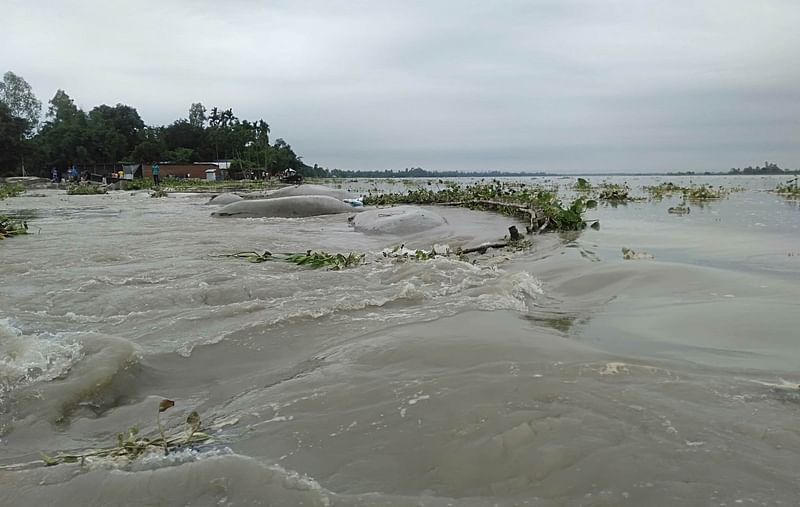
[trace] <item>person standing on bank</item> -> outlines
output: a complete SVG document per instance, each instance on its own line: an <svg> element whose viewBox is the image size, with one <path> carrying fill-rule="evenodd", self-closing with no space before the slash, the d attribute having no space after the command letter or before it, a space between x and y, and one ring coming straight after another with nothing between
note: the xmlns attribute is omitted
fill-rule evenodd
<svg viewBox="0 0 800 507"><path fill-rule="evenodd" d="M154 161L151 168L152 172L153 180L156 186L160 186L160 167L158 163Z"/></svg>

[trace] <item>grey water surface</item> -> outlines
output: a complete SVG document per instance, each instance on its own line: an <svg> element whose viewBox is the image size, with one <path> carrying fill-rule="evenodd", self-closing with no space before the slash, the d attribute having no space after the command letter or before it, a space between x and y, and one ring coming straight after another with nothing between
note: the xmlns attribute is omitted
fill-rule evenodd
<svg viewBox="0 0 800 507"><path fill-rule="evenodd" d="M117 192L100 196L69 196L57 189L0 201L0 213L28 216L31 234L0 243L0 505L179 505L436 506L799 505L800 493L800 205L768 191L785 177L692 177L692 182L745 188L722 200L693 205L687 216L666 213L680 198L600 206L588 215L601 221L599 231L533 236L533 248L519 252L491 251L466 263L451 257L419 262L386 259L380 251L403 243L412 248L469 246L501 238L514 220L496 214L450 208L440 210L448 225L411 237L364 236L351 229L345 215L291 219L227 219L211 217L206 195L179 194L152 200L146 192ZM114 446L117 433L136 425L143 434L157 435L156 411L162 397L177 403L161 416L169 429L181 428L187 414L196 409L215 442L166 456L157 453L128 464L98 460L47 467L27 465L46 453ZM253 263L220 255L244 251L300 252L308 250L367 253L367 264L343 271L311 270L280 262ZM634 195L646 196L642 186L668 180L687 184L689 177L597 177L630 184ZM401 183L363 180L341 184L355 193L403 187ZM519 180L555 186L569 199L575 177ZM652 260L622 260L622 246L653 255Z"/></svg>

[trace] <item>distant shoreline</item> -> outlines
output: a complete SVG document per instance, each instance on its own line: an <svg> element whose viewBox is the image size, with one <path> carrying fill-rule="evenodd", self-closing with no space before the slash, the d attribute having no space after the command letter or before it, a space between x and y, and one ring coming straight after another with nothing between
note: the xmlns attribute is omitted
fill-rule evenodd
<svg viewBox="0 0 800 507"><path fill-rule="evenodd" d="M705 172L701 173L685 172L672 173L668 172L613 172L591 173L512 173L508 172L498 173L489 173L483 172L451 174L445 173L431 173L427 175L407 175L400 173L385 175L375 175L370 172L361 173L354 171L352 175L323 177L315 179L417 179L444 178L448 179L461 178L502 178L525 177L586 177L609 176L667 176L671 177L700 176L793 176L800 174L800 170L786 171L779 173L741 173L719 172Z"/></svg>

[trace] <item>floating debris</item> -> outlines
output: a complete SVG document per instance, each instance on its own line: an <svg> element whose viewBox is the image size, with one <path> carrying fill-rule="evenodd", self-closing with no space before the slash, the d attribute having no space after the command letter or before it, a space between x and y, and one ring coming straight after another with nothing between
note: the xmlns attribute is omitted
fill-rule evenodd
<svg viewBox="0 0 800 507"><path fill-rule="evenodd" d="M623 260L653 260L654 256L646 252L638 252L626 247L622 247Z"/></svg>
<svg viewBox="0 0 800 507"><path fill-rule="evenodd" d="M106 194L107 192L106 188L101 186L96 185L89 183L83 184L73 184L68 186L67 191L67 195L93 195Z"/></svg>
<svg viewBox="0 0 800 507"><path fill-rule="evenodd" d="M174 430L172 434L168 434L164 431L159 415L175 405L174 401L165 399L160 402L157 414L157 420L160 436L150 438L140 436L138 427L131 427L127 432L117 434L116 445L107 448L76 452L60 452L52 456L40 451L41 460L28 463L7 465L1 466L0 470L16 470L44 465L49 466L72 463L85 463L87 459L101 458L113 463L127 463L141 457L162 449L165 454L186 448L192 444L209 443L213 440L211 436L201 430L201 422L199 414L195 411L190 412L181 429Z"/></svg>
<svg viewBox="0 0 800 507"><path fill-rule="evenodd" d="M28 226L26 221L13 219L3 215L0 215L0 240L12 237L13 236L28 234Z"/></svg>
<svg viewBox="0 0 800 507"><path fill-rule="evenodd" d="M304 253L295 253L273 254L270 251L266 250L261 253L254 251L239 252L232 254L224 254L216 257L232 257L244 259L254 263L259 263L269 261L283 261L293 263L297 265L319 268L326 267L331 270L339 270L355 266L363 263L366 254L357 254L352 252L346 255L339 253L332 254L322 251L316 252L309 250Z"/></svg>
<svg viewBox="0 0 800 507"><path fill-rule="evenodd" d="M626 374L630 374L627 364L622 362L609 362L599 371L600 375L606 376L611 375Z"/></svg>
<svg viewBox="0 0 800 507"><path fill-rule="evenodd" d="M599 199L605 201L609 201L618 203L625 202L632 200L629 195L631 189L626 185L605 182L600 187Z"/></svg>
<svg viewBox="0 0 800 507"><path fill-rule="evenodd" d="M298 253L288 255L284 260L298 265L319 268L326 267L330 270L340 270L362 264L365 257L365 254L357 254L352 252L346 255L340 253L330 254L323 251L315 252L310 250L303 254Z"/></svg>
<svg viewBox="0 0 800 507"><path fill-rule="evenodd" d="M687 206L674 206L676 207L672 207L668 208L668 213L672 214L681 215L689 214L691 209Z"/></svg>
<svg viewBox="0 0 800 507"><path fill-rule="evenodd" d="M25 188L23 185L15 183L11 183L9 184L4 184L0 185L0 200L4 200L5 198L14 197L18 196L24 192L25 192Z"/></svg>
<svg viewBox="0 0 800 507"><path fill-rule="evenodd" d="M776 188L774 192L788 197L800 197L800 188L798 185L798 177L796 177L785 184L779 185Z"/></svg>

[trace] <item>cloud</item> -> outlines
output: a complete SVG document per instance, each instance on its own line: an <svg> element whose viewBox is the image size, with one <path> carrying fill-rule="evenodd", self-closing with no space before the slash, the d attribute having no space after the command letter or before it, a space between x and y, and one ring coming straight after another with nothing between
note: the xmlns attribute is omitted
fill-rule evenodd
<svg viewBox="0 0 800 507"><path fill-rule="evenodd" d="M0 36L0 61L29 81L44 102L62 87L85 109L104 102L135 105L147 123L163 124L185 115L191 101L232 108L239 117L268 120L275 136L287 139L307 162L342 168L392 168L548 170L555 171L630 170L723 170L768 159L792 167L800 166L800 102L798 54L800 50L800 5L791 0L731 1L564 0L475 2L437 1L188 1L121 3L92 0L73 2L11 0L4 10L7 28Z"/></svg>

